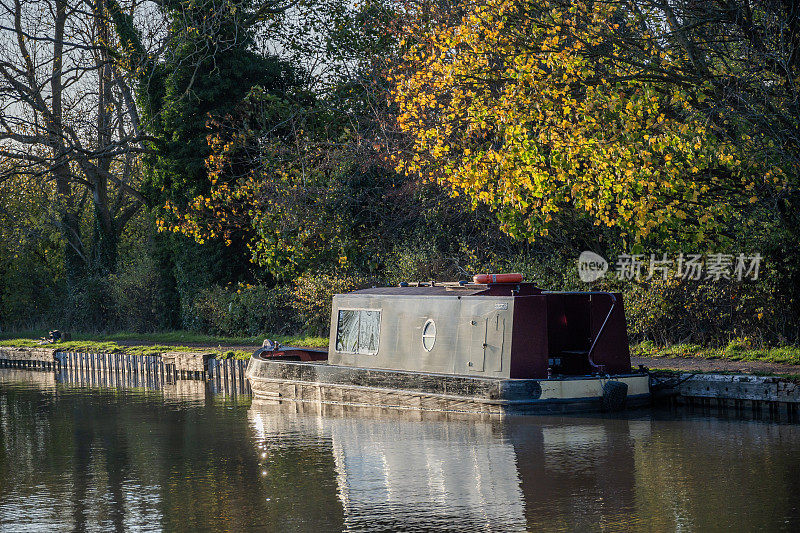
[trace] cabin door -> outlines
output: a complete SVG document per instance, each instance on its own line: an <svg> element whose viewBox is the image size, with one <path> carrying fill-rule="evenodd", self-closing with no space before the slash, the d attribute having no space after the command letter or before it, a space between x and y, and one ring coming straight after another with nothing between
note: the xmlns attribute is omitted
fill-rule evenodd
<svg viewBox="0 0 800 533"><path fill-rule="evenodd" d="M502 364L505 333L505 317L499 313L492 313L484 316L473 317L471 323L472 336L471 341L470 360L467 367L470 372L490 372L494 373L503 371Z"/></svg>

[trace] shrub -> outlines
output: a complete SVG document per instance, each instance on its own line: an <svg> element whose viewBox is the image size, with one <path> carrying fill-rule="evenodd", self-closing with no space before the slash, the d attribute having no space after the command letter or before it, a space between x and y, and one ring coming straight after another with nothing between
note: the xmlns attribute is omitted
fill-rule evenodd
<svg viewBox="0 0 800 533"><path fill-rule="evenodd" d="M416 244L404 243L393 250L386 260L385 274L389 284L396 285L401 282L414 282L435 280L440 281L451 281L467 278L467 272L460 268L458 258L448 258L439 250L429 243Z"/></svg>
<svg viewBox="0 0 800 533"><path fill-rule="evenodd" d="M691 281L671 278L666 280L655 279L648 282L628 285L623 289L630 337L635 341L650 339L661 344L683 343L690 342L713 346L725 346L731 339L746 338L749 342L785 342L785 327L781 314L780 297L771 290L769 285L761 282L736 282L727 280L707 281Z"/></svg>
<svg viewBox="0 0 800 533"><path fill-rule="evenodd" d="M148 332L160 329L163 317L168 313L167 304L161 292L160 275L156 262L152 256L146 253L133 254L133 255L119 264L117 272L109 277L109 294L118 318L119 326L126 330L138 332Z"/></svg>
<svg viewBox="0 0 800 533"><path fill-rule="evenodd" d="M509 260L501 263L500 267L492 270L499 272L519 272L523 274L525 281L531 282L546 290L591 290L590 286L580 281L577 270L576 261L565 254L523 252L515 255Z"/></svg>
<svg viewBox="0 0 800 533"><path fill-rule="evenodd" d="M325 335L328 331L332 306L332 299L334 295L373 285L373 280L363 275L340 272L332 273L307 273L300 276L296 279L293 294L305 331L313 335Z"/></svg>
<svg viewBox="0 0 800 533"><path fill-rule="evenodd" d="M745 337L735 337L729 341L724 350L725 354L732 353L740 353L753 349L752 344L749 338Z"/></svg>
<svg viewBox="0 0 800 533"><path fill-rule="evenodd" d="M262 285L251 285L239 284L228 288L215 286L199 291L191 307L191 319L194 329L217 335L241 335L252 336L262 334L289 334L298 331L301 325L296 308L292 305L290 288L283 286L269 287Z"/></svg>
<svg viewBox="0 0 800 533"><path fill-rule="evenodd" d="M104 331L110 328L116 327L116 315L113 302L109 296L109 277L92 274L85 277L66 293L66 297L62 303L64 312L63 321L66 325L66 329L90 332Z"/></svg>
<svg viewBox="0 0 800 533"><path fill-rule="evenodd" d="M39 327L64 327L64 323L61 319L63 303L61 287L50 265L31 254L18 257L0 258L0 324L5 328L13 330L22 330Z"/></svg>

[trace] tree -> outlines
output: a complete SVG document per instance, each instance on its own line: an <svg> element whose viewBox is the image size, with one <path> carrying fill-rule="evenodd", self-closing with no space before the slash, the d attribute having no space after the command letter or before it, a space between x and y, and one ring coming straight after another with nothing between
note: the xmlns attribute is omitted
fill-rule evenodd
<svg viewBox="0 0 800 533"><path fill-rule="evenodd" d="M375 146L376 122L366 117L368 108L377 101L385 107L385 93L376 98L375 75L368 69L376 46L381 46L376 26L368 24L385 13L373 5L358 9L336 0L327 2L303 3L281 14L256 35L262 40L256 47L264 53L274 45L294 67L294 78L281 87L266 84L252 85L247 96L222 112L209 113L206 127L208 146L192 152L205 155L205 178L186 210L175 202L169 202L173 215L163 226L191 236L200 243L220 237L230 245L247 241L253 262L266 268L274 277L283 277L353 257L343 234L349 226L349 220L340 225L346 210L331 211L335 202L341 206L342 183L352 171L353 176L370 176L389 185L396 176L373 167L382 163Z"/></svg>
<svg viewBox="0 0 800 533"><path fill-rule="evenodd" d="M394 69L394 99L400 109L397 126L411 137L413 147L398 159L398 169L442 182L454 191L496 209L504 230L513 236L532 239L547 233L557 213L573 210L638 240L654 235L701 241L709 234L725 234L728 223L756 203L797 196L798 157L797 71L799 14L791 2L764 2L753 8L746 2L549 2L510 0L484 0L474 3L442 4L424 1L409 10L403 56Z"/></svg>
<svg viewBox="0 0 800 533"><path fill-rule="evenodd" d="M256 85L271 94L283 95L295 84L293 68L273 55L260 55L253 50L254 26L263 11L280 8L271 2L261 3L251 0L216 1L212 0L195 0L188 2L167 0L160 3L160 8L169 22L170 46L159 62L153 65L154 72L145 74L140 87L142 105L148 126L154 137L154 155L149 160L148 192L151 198L158 203L168 201L174 206L180 208L196 195L206 192L210 185L204 162L211 152L206 138L215 133L212 128L213 120L226 116Z"/></svg>
<svg viewBox="0 0 800 533"><path fill-rule="evenodd" d="M52 187L36 177L19 176L0 182L0 311L0 321L3 325L25 329L36 326L52 309L52 304L56 302L63 304L63 298L59 298L58 282L63 272L63 248L60 244L60 235L56 228L48 222L54 214L50 202Z"/></svg>
<svg viewBox="0 0 800 533"><path fill-rule="evenodd" d="M115 268L118 237L142 204L136 181L139 159L145 137L141 132L134 104L130 96L129 79L114 59L117 43L112 39L106 7L103 1L84 3L65 0L14 1L1 3L0 12L0 155L5 161L0 171L0 181L29 175L52 185L52 200L57 209L51 222L60 228L64 242L65 269L69 286L75 288L88 271L109 272ZM82 222L88 215L90 223Z"/></svg>
<svg viewBox="0 0 800 533"><path fill-rule="evenodd" d="M163 27L147 31L143 20L112 5L111 12L119 41L123 44L124 58L130 74L136 81L135 93L143 127L151 136L147 144L149 152L144 161L143 195L158 217L161 230L178 229L188 215L193 199L208 192L213 185L204 161L212 154L208 139L227 134L219 129L252 90L263 90L270 94L283 95L296 85L294 68L274 55L256 52L252 39L257 27L289 6L270 0L204 0L180 1L166 0L157 2L155 11L165 23ZM183 237L161 233L155 238L157 262L162 276L160 283L165 298L175 303L173 309L185 308L198 290L210 284L254 278L240 231L224 241L209 235L194 242ZM213 178L222 182L234 178L230 175L218 175ZM177 316L172 316L165 325L177 326ZM245 172L247 168L239 167L236 172ZM147 46L148 39L158 44Z"/></svg>

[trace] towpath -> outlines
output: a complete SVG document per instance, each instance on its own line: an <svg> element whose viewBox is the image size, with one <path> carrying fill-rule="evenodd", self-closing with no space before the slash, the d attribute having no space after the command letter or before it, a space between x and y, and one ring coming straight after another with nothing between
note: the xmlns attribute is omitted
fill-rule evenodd
<svg viewBox="0 0 800 533"><path fill-rule="evenodd" d="M800 365L794 365L756 361L737 361L725 359L665 357L631 357L632 366L643 365L652 369L664 369L691 372L693 371L702 372L764 373L775 374L800 374Z"/></svg>

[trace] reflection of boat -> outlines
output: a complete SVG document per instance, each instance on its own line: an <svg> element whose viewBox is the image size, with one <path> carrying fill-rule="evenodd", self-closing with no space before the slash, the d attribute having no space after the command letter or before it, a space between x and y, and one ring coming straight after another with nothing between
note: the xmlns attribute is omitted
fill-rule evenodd
<svg viewBox="0 0 800 533"><path fill-rule="evenodd" d="M361 290L334 296L327 363L320 353L295 349L258 350L249 361L248 374L254 396L355 405L384 405L401 408L495 413L612 410L649 401L649 379L646 373L631 370L621 295L602 292L569 293L544 291L526 282L480 284L463 282L454 284L422 284Z"/></svg>
<svg viewBox="0 0 800 533"><path fill-rule="evenodd" d="M362 531L469 530L509 531L525 529L524 509L513 449L497 435L492 423L448 423L445 412L415 420L373 407L362 408L293 402L270 405L255 403L248 413L258 441L269 441L272 436L294 435L298 439L328 443L335 467L336 490L344 519L344 530Z"/></svg>
<svg viewBox="0 0 800 533"><path fill-rule="evenodd" d="M479 420L460 413L411 411L302 402L256 401L247 414L257 442L263 443L267 457L280 457L287 446L327 448L333 459L336 489L346 530L467 531L517 531L552 529L566 516L577 529L591 530L600 515L626 514L634 504L636 483L632 439L638 441L649 436L649 422L639 421L577 418L513 418ZM280 459L264 465L269 475L282 476ZM329 502L330 496L317 493L317 497Z"/></svg>

